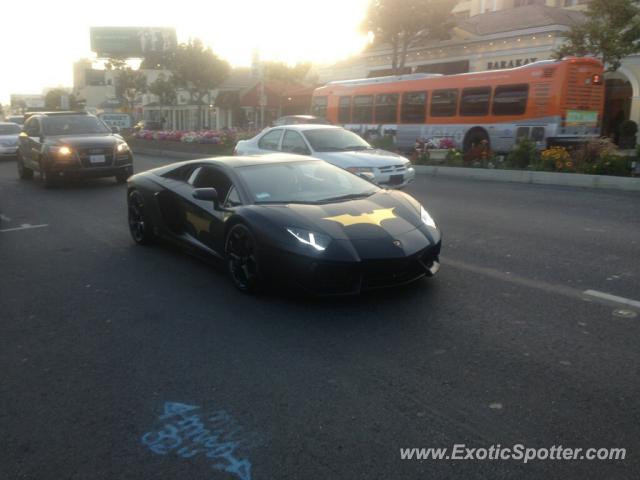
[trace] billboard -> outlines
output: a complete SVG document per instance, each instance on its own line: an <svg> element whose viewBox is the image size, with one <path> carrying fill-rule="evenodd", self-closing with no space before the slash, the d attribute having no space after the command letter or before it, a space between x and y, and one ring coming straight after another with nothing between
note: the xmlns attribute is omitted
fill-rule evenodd
<svg viewBox="0 0 640 480"><path fill-rule="evenodd" d="M91 50L101 58L111 57L126 58L141 57L168 52L175 50L177 45L176 29L169 27L90 27Z"/></svg>

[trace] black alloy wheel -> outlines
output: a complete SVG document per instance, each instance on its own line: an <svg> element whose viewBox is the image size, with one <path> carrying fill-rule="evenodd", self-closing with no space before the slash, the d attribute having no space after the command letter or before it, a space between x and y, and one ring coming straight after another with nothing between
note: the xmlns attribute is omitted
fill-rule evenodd
<svg viewBox="0 0 640 480"><path fill-rule="evenodd" d="M128 194L128 222L131 235L134 241L138 244L143 245L147 245L153 243L153 233L152 226L145 211L143 195L139 192L134 190Z"/></svg>
<svg viewBox="0 0 640 480"><path fill-rule="evenodd" d="M243 292L248 293L254 292L260 287L260 272L255 238L250 229L245 224L236 224L230 230L227 236L225 244L226 262L229 273L236 287Z"/></svg>

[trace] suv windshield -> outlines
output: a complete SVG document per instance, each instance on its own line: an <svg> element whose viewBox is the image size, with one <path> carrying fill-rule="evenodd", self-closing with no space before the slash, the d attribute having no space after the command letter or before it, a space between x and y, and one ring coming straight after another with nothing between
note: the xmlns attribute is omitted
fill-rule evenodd
<svg viewBox="0 0 640 480"><path fill-rule="evenodd" d="M380 189L376 186L340 168L321 161L305 161L301 162L279 163L241 167L236 170L246 184L255 203L321 203L369 196Z"/></svg>
<svg viewBox="0 0 640 480"><path fill-rule="evenodd" d="M8 125L4 124L6 125L0 125L0 135L8 135L19 134L21 129L20 130L20 126L16 125Z"/></svg>
<svg viewBox="0 0 640 480"><path fill-rule="evenodd" d="M305 136L312 147L314 151L321 152L340 151L359 150L372 149L371 145L369 144L357 134L341 128L322 128L309 130L302 132Z"/></svg>
<svg viewBox="0 0 640 480"><path fill-rule="evenodd" d="M99 134L112 133L107 126L101 121L95 117L82 115L62 115L48 117L44 119L44 134L49 135L87 134Z"/></svg>

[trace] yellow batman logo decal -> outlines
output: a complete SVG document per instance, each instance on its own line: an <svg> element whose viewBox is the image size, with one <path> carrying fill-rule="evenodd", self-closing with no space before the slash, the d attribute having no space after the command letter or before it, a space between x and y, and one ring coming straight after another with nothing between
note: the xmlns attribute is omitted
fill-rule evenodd
<svg viewBox="0 0 640 480"><path fill-rule="evenodd" d="M365 213L358 215L345 214L337 216L323 218L323 219L338 222L344 226L348 226L360 224L370 224L380 226L382 221L390 219L397 218L393 212L394 208L390 208L386 209L374 209L372 213Z"/></svg>

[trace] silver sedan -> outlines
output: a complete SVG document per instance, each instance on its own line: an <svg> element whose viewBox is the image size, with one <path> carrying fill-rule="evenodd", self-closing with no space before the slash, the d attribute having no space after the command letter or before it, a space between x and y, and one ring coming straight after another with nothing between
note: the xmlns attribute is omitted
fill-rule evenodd
<svg viewBox="0 0 640 480"><path fill-rule="evenodd" d="M7 157L15 158L16 157L18 146L18 139L21 129L20 125L14 123L4 122L0 122L0 158Z"/></svg>
<svg viewBox="0 0 640 480"><path fill-rule="evenodd" d="M396 188L402 188L415 179L415 171L408 159L392 152L376 149L355 133L336 126L312 124L303 124L269 128L264 130L252 139L239 141L234 152L237 155L260 155L279 151L309 156L320 159L356 174L369 178L378 185Z"/></svg>

